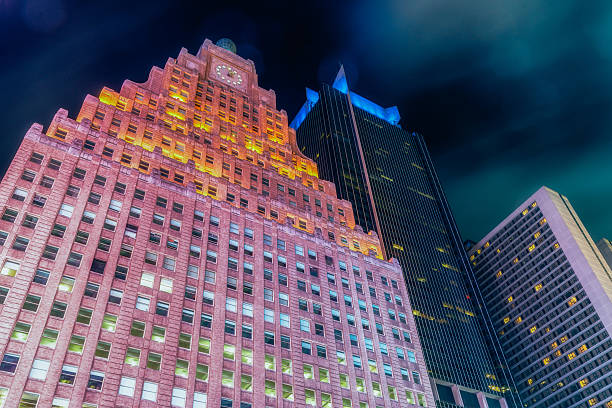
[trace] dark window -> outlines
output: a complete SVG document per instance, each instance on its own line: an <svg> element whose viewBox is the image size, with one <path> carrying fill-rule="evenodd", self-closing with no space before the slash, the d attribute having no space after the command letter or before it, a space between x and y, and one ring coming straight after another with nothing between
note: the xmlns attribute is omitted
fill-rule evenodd
<svg viewBox="0 0 612 408"><path fill-rule="evenodd" d="M101 274L103 274L107 262L99 259L94 258L94 259L91 266L90 271Z"/></svg>
<svg viewBox="0 0 612 408"><path fill-rule="evenodd" d="M46 285L50 274L50 272L42 269L37 269L34 276L33 281L34 282L39 284Z"/></svg>

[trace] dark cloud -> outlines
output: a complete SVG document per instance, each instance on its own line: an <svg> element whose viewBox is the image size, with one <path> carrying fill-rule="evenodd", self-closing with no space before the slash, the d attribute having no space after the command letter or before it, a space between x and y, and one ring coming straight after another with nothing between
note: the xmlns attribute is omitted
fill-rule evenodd
<svg viewBox="0 0 612 408"><path fill-rule="evenodd" d="M238 46L238 53L256 62L261 86L276 90L278 105L293 116L304 101L304 87L318 88L319 81L332 81L340 63L344 63L351 88L384 106L399 105L403 127L424 133L464 238L478 239L542 184L566 194L595 238L612 235L612 213L608 210L612 197L612 137L612 47L612 3L604 1L478 0L463 2L447 0L394 0L335 2L318 0L296 4L284 2L247 3L173 2L118 2L91 3L80 1L0 0L0 92L3 96L0 123L4 124L0 148L12 154L4 157L0 167L6 168L25 131L33 121L47 125L58 107L65 107L75 116L86 93L97 94L104 85L118 89L125 78L144 82L152 65L163 66L167 58L176 56L182 46L194 53L205 38L231 37Z"/></svg>

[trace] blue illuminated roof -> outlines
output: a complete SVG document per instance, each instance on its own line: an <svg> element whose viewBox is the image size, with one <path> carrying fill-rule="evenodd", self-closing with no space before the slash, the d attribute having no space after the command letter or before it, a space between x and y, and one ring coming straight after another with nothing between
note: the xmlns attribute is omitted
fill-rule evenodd
<svg viewBox="0 0 612 408"><path fill-rule="evenodd" d="M297 129L301 124L304 120L314 105L318 102L319 98L319 94L315 91L308 88L306 88L306 94L307 100L298 112L296 116L291 123L290 127Z"/></svg>
<svg viewBox="0 0 612 408"><path fill-rule="evenodd" d="M400 115L396 106L384 108L365 98L353 92L350 92L350 97L352 105L386 121L391 124L399 127ZM318 93L306 87L306 92L307 100L289 126L295 129L299 127L306 117L309 112L319 99ZM349 93L346 76L343 67L341 67L333 83L333 88L345 94Z"/></svg>

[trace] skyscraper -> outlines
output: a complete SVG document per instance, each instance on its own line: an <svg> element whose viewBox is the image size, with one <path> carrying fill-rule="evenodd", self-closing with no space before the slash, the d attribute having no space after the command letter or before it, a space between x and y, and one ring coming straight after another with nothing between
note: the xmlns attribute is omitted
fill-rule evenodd
<svg viewBox="0 0 612 408"><path fill-rule="evenodd" d="M612 271L597 248L566 197L543 186L500 223L469 251L478 283L484 297L512 374L525 406L537 408L584 407L612 407Z"/></svg>
<svg viewBox="0 0 612 408"><path fill-rule="evenodd" d="M601 238L597 243L597 247L600 251L604 257L604 258L608 264L609 267L612 268L612 244L609 240L605 238Z"/></svg>
<svg viewBox="0 0 612 408"><path fill-rule="evenodd" d="M145 83L124 82L119 93L105 87L97 98L88 94L75 120L60 108L47 129L35 123L27 133L0 186L0 407L214 407L237 408L294 406L299 407L388 407L433 406L432 393L399 263L383 259L378 238L355 227L351 203L337 199L334 184L318 178L317 165L299 152L285 112L276 108L275 91L259 88L254 63L237 56L233 42L224 39L218 47L206 39L195 56L183 49L162 68L154 67Z"/></svg>
<svg viewBox="0 0 612 408"><path fill-rule="evenodd" d="M303 152L318 163L321 178L335 182L339 197L352 202L356 221L365 231L375 231L381 239L386 257L398 259L403 269L429 373L434 383L439 406L496 407L514 403L508 378L504 376L499 356L490 354L496 350L485 311L480 309L474 301L478 295L460 237L422 136L402 129L399 124L400 117L397 108L384 108L349 90L345 74L341 68L332 86L323 83L320 92L306 89L307 101L290 125L296 129L298 143Z"/></svg>

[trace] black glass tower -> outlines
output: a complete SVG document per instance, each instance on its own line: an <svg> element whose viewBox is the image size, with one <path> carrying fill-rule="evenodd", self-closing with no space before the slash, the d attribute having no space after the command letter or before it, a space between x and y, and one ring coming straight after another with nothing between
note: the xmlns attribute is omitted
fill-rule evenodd
<svg viewBox="0 0 612 408"><path fill-rule="evenodd" d="M520 406L505 370L494 338L486 311L480 307L479 296L455 223L422 136L402 129L399 124L400 117L396 107L385 109L349 90L344 72L341 68L332 87L324 83L318 93L307 88L307 101L291 124L297 131L297 142L304 153L318 163L320 177L335 182L339 197L353 202L356 222L366 231L375 231L383 243L386 258L398 258L402 265L427 365L440 407L463 406L467 408L491 407Z"/></svg>

